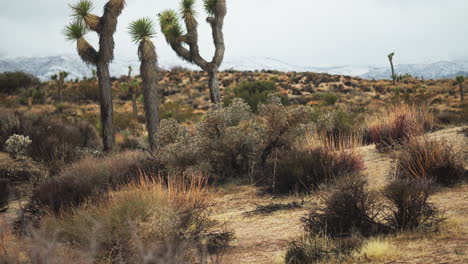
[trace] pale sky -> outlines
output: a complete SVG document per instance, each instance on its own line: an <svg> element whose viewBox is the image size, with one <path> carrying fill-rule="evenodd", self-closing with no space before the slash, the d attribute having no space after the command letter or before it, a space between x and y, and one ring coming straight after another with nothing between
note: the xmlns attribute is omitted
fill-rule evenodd
<svg viewBox="0 0 468 264"><path fill-rule="evenodd" d="M407 63L468 58L468 0L462 0L227 0L228 8L225 26L226 57L271 57L293 64L307 66L320 66L386 64L387 54L394 50L397 54L395 58L398 63ZM66 42L61 32L64 26L69 20L70 11L68 6L74 0L1 0L0 19L0 56L38 56L76 53L74 43ZM156 14L167 8L179 8L179 0L127 0L127 6L119 20L118 30L115 36L116 47L115 54L117 58L136 58L137 46L130 41L127 28L130 22L141 17L150 17L157 23ZM204 57L212 57L212 43L210 30L205 21L206 15L202 8L202 0L198 0L198 18L200 25L200 44ZM155 41L159 57L167 59L175 59L175 55L166 43L157 26L158 34ZM95 0L95 14L101 14L105 0ZM87 37L92 43L96 44L96 36L90 32Z"/></svg>

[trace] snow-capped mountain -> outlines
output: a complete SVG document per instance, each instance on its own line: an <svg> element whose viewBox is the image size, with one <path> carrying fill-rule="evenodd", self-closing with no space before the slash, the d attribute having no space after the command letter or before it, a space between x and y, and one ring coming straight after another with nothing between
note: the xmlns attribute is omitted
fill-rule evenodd
<svg viewBox="0 0 468 264"><path fill-rule="evenodd" d="M288 72L288 71L330 73L328 74L356 76L369 79L387 79L391 77L390 67L364 66L355 66L349 65L329 67L316 67L296 65L272 58L258 57L239 57L231 58L227 57L222 65L221 70L231 69L238 70L274 70ZM4 58L0 58L0 72L15 71L22 71L27 72L36 76L42 80L49 80L50 76L60 71L65 71L70 72L69 79L81 78L91 76L92 67L83 63L79 57L75 55L59 55L61 56ZM427 79L450 78L459 75L468 75L468 61L444 61L440 62L423 64L407 64L395 65L396 74L410 74L416 77L423 77ZM138 74L139 64L138 59L116 59L110 66L111 76L119 76L127 74L129 65L134 69L134 74ZM198 69L197 67L188 63L180 61L168 60L163 58L159 60L160 66L167 69L177 66L181 66L190 69Z"/></svg>
<svg viewBox="0 0 468 264"><path fill-rule="evenodd" d="M395 66L395 73L399 75L408 74L417 77L422 77L426 79L432 79L453 78L459 75L464 75L468 76L468 61L442 61L438 62L425 64L404 64ZM390 67L384 67L380 68L377 68L366 73L360 77L371 79L389 79L391 76L391 72Z"/></svg>

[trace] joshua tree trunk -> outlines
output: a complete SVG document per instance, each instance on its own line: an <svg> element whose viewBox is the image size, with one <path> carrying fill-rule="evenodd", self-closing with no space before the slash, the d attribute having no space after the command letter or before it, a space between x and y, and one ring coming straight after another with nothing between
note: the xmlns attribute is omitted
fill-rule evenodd
<svg viewBox="0 0 468 264"><path fill-rule="evenodd" d="M105 151L111 151L115 145L115 141L113 125L113 108L111 90L111 82L109 70L109 63L101 61L97 63L97 74L99 82L100 94L100 106L102 129L103 143Z"/></svg>
<svg viewBox="0 0 468 264"><path fill-rule="evenodd" d="M392 75L393 85L396 85L396 77L395 75L393 62L391 59L390 64L391 62L391 67Z"/></svg>
<svg viewBox="0 0 468 264"><path fill-rule="evenodd" d="M81 0L76 4L70 6L74 12L73 16L74 20L66 29L66 34L68 39L77 41L77 52L85 63L96 66L100 92L101 116L104 151L109 152L113 150L115 145L115 141L113 123L113 110L111 90L112 86L109 71L109 65L112 61L114 57L114 40L113 36L117 27L118 18L121 14L126 4L125 0L108 0L104 7L104 14L100 17L89 12L92 10L92 1ZM99 50L97 51L85 40L84 36L88 30L96 32L99 37Z"/></svg>
<svg viewBox="0 0 468 264"><path fill-rule="evenodd" d="M393 85L396 85L396 76L395 74L393 62L393 58L395 54L394 52L393 52L388 55L389 62L390 60L392 75Z"/></svg>
<svg viewBox="0 0 468 264"><path fill-rule="evenodd" d="M217 70L215 67L215 69L208 71L209 80L209 84L210 96L211 102L216 103L220 103L221 99L220 91L219 86L219 82L218 77Z"/></svg>
<svg viewBox="0 0 468 264"><path fill-rule="evenodd" d="M144 97L144 105L149 142L151 150L156 149L156 136L159 119L158 109L159 105L158 94L157 87L158 89L157 62L157 56L154 45L149 38L144 38L141 42L139 48L139 55L141 62L140 69L140 73L143 81L142 85Z"/></svg>

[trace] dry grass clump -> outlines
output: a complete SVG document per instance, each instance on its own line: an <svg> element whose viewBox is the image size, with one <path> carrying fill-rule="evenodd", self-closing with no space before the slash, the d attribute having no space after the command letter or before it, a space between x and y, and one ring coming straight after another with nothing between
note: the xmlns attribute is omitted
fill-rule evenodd
<svg viewBox="0 0 468 264"><path fill-rule="evenodd" d="M300 138L292 149L279 151L277 155L272 155L269 160L269 165L265 173L267 180L262 183L268 183L268 190L274 193L284 193L293 192L300 193L309 192L317 188L321 185L333 183L338 179L346 175L359 172L364 169L364 165L362 157L356 150L353 143L349 142L328 142L329 137L321 138L309 135L304 138Z"/></svg>
<svg viewBox="0 0 468 264"><path fill-rule="evenodd" d="M449 145L446 141L435 139L429 139L425 137L421 139L411 138L397 156L395 176L398 178L413 181L432 181L437 184L448 185L459 182L465 178L465 171L462 162L457 153L453 151L453 147Z"/></svg>
<svg viewBox="0 0 468 264"><path fill-rule="evenodd" d="M354 258L364 259L372 261L378 261L394 259L399 256L398 248L388 239L377 237L376 238L372 238L364 242L364 243L360 249L356 250L353 254Z"/></svg>
<svg viewBox="0 0 468 264"><path fill-rule="evenodd" d="M149 257L157 258L172 251L175 255L170 257L178 263L197 261L206 255L206 245L204 240L208 238L209 231L215 224L208 219L211 200L207 192L205 178L196 176L189 179L171 178L166 181L142 179L119 190L111 192L100 203L89 203L57 216L50 214L41 221L41 228L46 237L55 238L60 242L69 244L74 248L85 252L90 250L90 245L95 245L91 252L95 252L95 258L112 262L122 260L134 263L142 263L143 259Z"/></svg>
<svg viewBox="0 0 468 264"><path fill-rule="evenodd" d="M31 198L26 211L34 216L39 216L45 211L56 213L78 206L90 199L97 199L108 191L137 180L139 172L144 169L142 166L145 156L139 152L124 152L102 158L89 157L67 167L61 174L42 183L36 187Z"/></svg>
<svg viewBox="0 0 468 264"><path fill-rule="evenodd" d="M372 142L376 144L376 148L381 151L388 151L401 144L408 141L412 137L420 135L425 132L433 130L436 125L436 119L432 112L427 107L403 104L394 106L388 110L388 112L376 114L368 121L368 132L370 135Z"/></svg>
<svg viewBox="0 0 468 264"><path fill-rule="evenodd" d="M232 233L224 231L218 224L209 218L212 201L208 192L205 177L194 175L186 178L171 177L157 180L142 176L135 182L106 194L99 202L91 201L73 209L56 214L51 212L42 218L39 229L31 232L31 236L27 236L20 239L7 232L9 229L0 229L0 244L9 263L205 263L221 263L223 253L232 237Z"/></svg>
<svg viewBox="0 0 468 264"><path fill-rule="evenodd" d="M350 237L338 239L334 239L324 234L309 234L291 242L288 246L285 258L285 264L298 264L309 263L313 264L317 263L342 263L349 258L349 254L356 248L359 248L362 243L362 239L359 235L354 235Z"/></svg>

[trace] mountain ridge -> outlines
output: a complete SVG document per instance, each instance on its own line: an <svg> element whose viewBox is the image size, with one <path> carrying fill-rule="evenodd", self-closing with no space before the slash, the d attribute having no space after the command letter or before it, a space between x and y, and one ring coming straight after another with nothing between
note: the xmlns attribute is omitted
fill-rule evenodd
<svg viewBox="0 0 468 264"><path fill-rule="evenodd" d="M302 66L293 64L269 57L238 57L234 58L226 58L220 70L238 70L242 71L267 70L306 72L328 73L334 75L346 75L368 79L389 79L391 75L390 67L381 66L358 66L348 65L325 67ZM74 55L58 55L54 56L32 57L0 57L0 72L17 71L23 71L34 75L44 81L50 79L50 76L60 71L66 71L70 73L69 79L81 78L91 76L91 71L93 67L89 66L82 62L78 56ZM468 76L468 60L460 60L456 61L443 61L421 64L400 64L395 66L396 75L410 74L418 78L431 79L440 79L453 78L458 75L463 75ZM128 66L132 66L135 74L138 74L139 64L138 60L134 59L117 59L110 66L111 75L116 77L127 74ZM194 70L199 68L186 62L165 60L163 59L158 62L164 68L169 69L173 67L179 66Z"/></svg>

